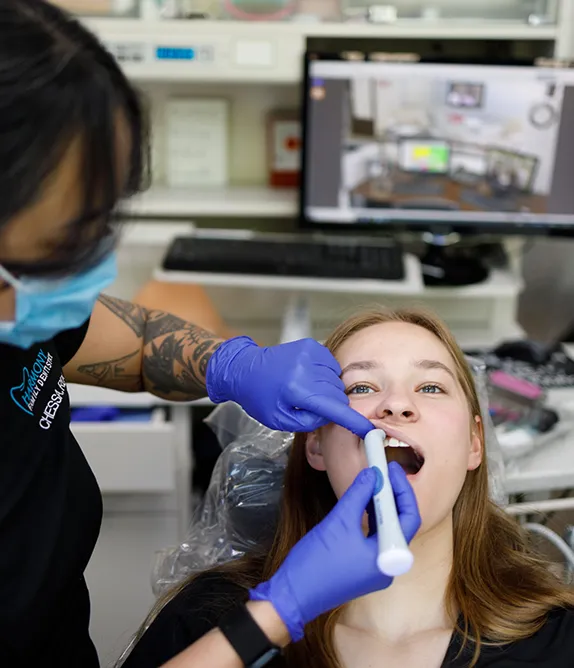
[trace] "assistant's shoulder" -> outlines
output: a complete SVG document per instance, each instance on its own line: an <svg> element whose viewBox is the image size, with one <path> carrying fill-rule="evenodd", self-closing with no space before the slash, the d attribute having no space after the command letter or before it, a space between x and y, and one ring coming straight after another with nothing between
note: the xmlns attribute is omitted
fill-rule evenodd
<svg viewBox="0 0 574 668"><path fill-rule="evenodd" d="M78 327L73 329L67 330L60 333L54 337L54 343L57 351L61 366L64 367L76 354L82 345L88 330L90 320L89 319Z"/></svg>
<svg viewBox="0 0 574 668"><path fill-rule="evenodd" d="M247 589L233 582L230 577L217 572L206 572L194 578L177 593L162 609L138 642L123 665L123 668L156 668L181 652L216 626L225 613L248 599Z"/></svg>

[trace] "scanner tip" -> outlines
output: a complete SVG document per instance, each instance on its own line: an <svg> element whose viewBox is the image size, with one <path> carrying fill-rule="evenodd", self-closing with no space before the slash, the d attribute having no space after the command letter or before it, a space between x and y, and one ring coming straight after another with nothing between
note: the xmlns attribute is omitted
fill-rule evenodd
<svg viewBox="0 0 574 668"><path fill-rule="evenodd" d="M394 577L402 575L408 572L412 567L414 560L412 552L407 549L393 548L380 553L377 559L377 564L380 571L384 574L390 577Z"/></svg>

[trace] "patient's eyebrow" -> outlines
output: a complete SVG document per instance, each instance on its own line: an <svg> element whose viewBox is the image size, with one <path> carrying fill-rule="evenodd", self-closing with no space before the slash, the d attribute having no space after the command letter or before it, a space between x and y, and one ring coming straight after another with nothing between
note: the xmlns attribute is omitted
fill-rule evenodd
<svg viewBox="0 0 574 668"><path fill-rule="evenodd" d="M423 359L417 361L414 363L416 367L428 370L437 369L442 370L449 374L454 380L456 380L455 376L451 369L443 363L437 360Z"/></svg>
<svg viewBox="0 0 574 668"><path fill-rule="evenodd" d="M359 361L350 363L344 367L342 371L341 376L350 371L355 370L360 370L367 371L372 370L379 367L381 365L375 361L369 360Z"/></svg>

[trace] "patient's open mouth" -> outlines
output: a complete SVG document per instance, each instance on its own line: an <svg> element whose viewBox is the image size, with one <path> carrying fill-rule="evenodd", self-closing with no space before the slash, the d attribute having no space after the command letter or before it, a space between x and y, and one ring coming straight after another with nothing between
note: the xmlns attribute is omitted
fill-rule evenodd
<svg viewBox="0 0 574 668"><path fill-rule="evenodd" d="M395 438L386 437L384 442L386 458L388 462L395 461L401 466L407 475L416 475L421 469L424 464L424 457L409 445Z"/></svg>

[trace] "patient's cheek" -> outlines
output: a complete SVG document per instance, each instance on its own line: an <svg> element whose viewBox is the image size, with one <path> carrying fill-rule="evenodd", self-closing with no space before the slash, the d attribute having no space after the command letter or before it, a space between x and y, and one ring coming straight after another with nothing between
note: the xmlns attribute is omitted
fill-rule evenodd
<svg viewBox="0 0 574 668"><path fill-rule="evenodd" d="M330 425L324 429L320 437L325 466L334 492L338 498L342 496L355 479L359 472L368 466L364 445L359 438L338 425Z"/></svg>
<svg viewBox="0 0 574 668"><path fill-rule="evenodd" d="M377 403L378 403L377 394L371 393L372 394L352 395L351 394L349 403L350 407L364 416L368 418L373 417L376 411Z"/></svg>
<svg viewBox="0 0 574 668"><path fill-rule="evenodd" d="M337 497L340 498L352 484L359 473L368 466L366 455L356 451L350 456L343 457L327 465L327 470L331 485Z"/></svg>

